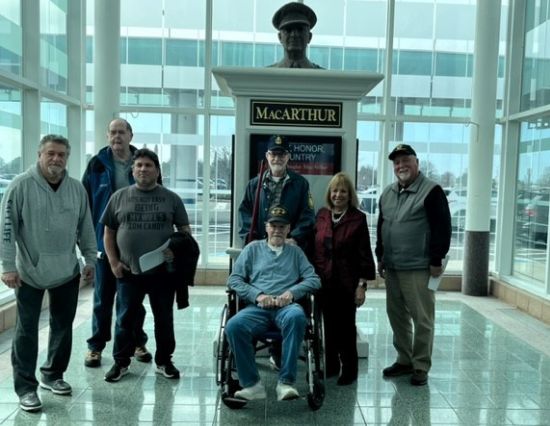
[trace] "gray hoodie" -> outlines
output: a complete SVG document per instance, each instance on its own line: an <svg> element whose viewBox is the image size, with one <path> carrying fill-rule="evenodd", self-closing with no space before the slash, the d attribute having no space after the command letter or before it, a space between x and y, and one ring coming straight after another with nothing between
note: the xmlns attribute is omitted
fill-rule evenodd
<svg viewBox="0 0 550 426"><path fill-rule="evenodd" d="M79 181L69 177L66 172L56 192L52 189L39 170L38 163L13 180L4 195L1 206L0 228L2 232L0 243L0 259L2 263L3 272L18 272L21 280L33 287L41 289L52 288L66 283L75 277L80 271L76 250L77 243L87 265L94 265L97 253L96 241L85 189Z"/></svg>

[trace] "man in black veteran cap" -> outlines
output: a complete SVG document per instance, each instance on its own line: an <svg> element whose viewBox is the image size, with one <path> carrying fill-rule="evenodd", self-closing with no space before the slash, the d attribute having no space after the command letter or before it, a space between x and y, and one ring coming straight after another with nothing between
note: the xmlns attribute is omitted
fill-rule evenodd
<svg viewBox="0 0 550 426"><path fill-rule="evenodd" d="M313 10L302 3L294 2L283 5L274 15L272 21L275 28L279 30L278 37L284 49L284 58L278 62L271 65L271 67L290 68L321 68L320 66L311 62L306 56L306 52L307 46L311 40L312 36L311 30L316 23L317 19Z"/></svg>
<svg viewBox="0 0 550 426"><path fill-rule="evenodd" d="M307 321L302 306L297 302L320 288L320 281L312 266L301 249L295 245L287 244L290 227L290 216L286 206L274 205L269 210L266 222L262 224L268 236L262 240L256 240L245 246L235 263L231 274L228 279L228 287L235 291L245 306L226 323L225 332L234 356L241 389L234 393L234 397L247 400L257 400L267 398L265 388L261 381L255 361L254 343L269 330L275 327L280 329L282 336L282 356L279 364L278 382L276 386L277 399L281 401L299 398L299 393L295 385L297 374L297 363L303 341Z"/></svg>
<svg viewBox="0 0 550 426"><path fill-rule="evenodd" d="M427 287L430 277L439 277L444 271L443 261L449 249L451 237L451 219L447 199L441 186L424 175L419 169L419 162L415 151L410 145L398 144L387 157L392 161L396 182L386 187L380 198L376 248L375 252L378 260L378 271L381 277L385 278L386 296L386 309L393 334L393 342L397 355L393 364L383 369L383 376L388 377L410 375L411 384L417 386L425 385L428 381L428 373L431 367L434 336L435 306L435 293Z"/></svg>
<svg viewBox="0 0 550 426"><path fill-rule="evenodd" d="M253 222L256 223L252 239L264 239L266 235L265 224L268 219L270 209L277 205L283 205L287 210L290 226L290 230L287 243L297 244L305 250L312 235L315 218L312 198L310 193L308 181L302 176L288 169L288 164L291 155L286 137L281 135L272 135L269 139L265 156L269 167L261 177L257 176L250 180L247 186L244 197L239 207L240 236L246 244ZM252 221L255 210L257 215L256 220Z"/></svg>

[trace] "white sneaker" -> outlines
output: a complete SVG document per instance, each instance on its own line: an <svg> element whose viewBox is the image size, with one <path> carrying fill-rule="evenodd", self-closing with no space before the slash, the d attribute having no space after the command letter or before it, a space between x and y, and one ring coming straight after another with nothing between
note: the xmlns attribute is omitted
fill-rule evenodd
<svg viewBox="0 0 550 426"><path fill-rule="evenodd" d="M300 397L298 392L293 386L279 382L278 383L276 387L277 397L278 401L288 400L292 400Z"/></svg>
<svg viewBox="0 0 550 426"><path fill-rule="evenodd" d="M264 387L262 383L259 381L254 385L235 392L234 397L249 400L258 400L266 398L266 392Z"/></svg>

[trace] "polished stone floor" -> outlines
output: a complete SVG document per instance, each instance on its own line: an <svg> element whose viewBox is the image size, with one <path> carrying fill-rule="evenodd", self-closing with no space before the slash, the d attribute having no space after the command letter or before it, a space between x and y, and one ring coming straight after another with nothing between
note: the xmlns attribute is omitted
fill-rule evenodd
<svg viewBox="0 0 550 426"><path fill-rule="evenodd" d="M550 425L550 328L526 315L492 298L474 298L455 293L438 293L435 347L429 385L422 387L411 387L406 376L392 381L382 379L381 369L392 363L395 357L391 334L385 312L385 293L380 290L369 290L366 305L358 311L358 325L370 343L369 358L361 360L359 381L352 386L338 387L332 378L327 383L327 397L322 409L311 412L304 398L288 402L277 402L274 389L277 378L264 359L259 360L263 380L268 390L267 400L250 402L243 410L230 410L221 403L215 380L213 350L213 341L218 331L220 312L225 300L223 288L201 288L191 289L191 307L175 313L177 345L174 361L183 374L180 380L169 380L155 374L153 365L133 362L129 374L118 383L110 384L102 379L110 364L110 343L105 352L104 363L98 370L84 367L85 341L90 331L91 291L87 289L82 290L75 324L72 361L64 378L74 387L72 396L56 396L47 391L38 390L44 406L42 413L32 414L18 409L18 400L13 391L9 358L11 331L0 334L0 425L148 425L377 425ZM41 334L39 363L44 360L44 350L47 340L47 318L44 314ZM146 328L151 336L154 328L148 305ZM299 383L299 390L304 393L305 383ZM154 350L154 338L147 345Z"/></svg>

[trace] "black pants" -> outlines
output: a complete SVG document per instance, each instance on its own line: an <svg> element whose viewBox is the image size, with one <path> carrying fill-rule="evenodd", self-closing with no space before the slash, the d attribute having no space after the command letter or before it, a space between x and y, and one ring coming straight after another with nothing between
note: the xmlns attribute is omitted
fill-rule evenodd
<svg viewBox="0 0 550 426"><path fill-rule="evenodd" d="M327 375L331 376L336 375L341 371L341 375L351 377L356 377L358 370L358 357L356 341L356 314L355 295L332 289L322 289L321 294L321 298L325 331L325 345L326 365Z"/></svg>
<svg viewBox="0 0 550 426"><path fill-rule="evenodd" d="M66 284L46 290L34 288L23 282L21 287L16 288L17 318L12 346L11 362L12 361L15 392L20 396L37 389L38 383L35 374L38 352L38 327L44 293L48 290L50 316L49 321L50 326L47 359L40 369L43 379L49 381L61 379L68 366L72 347L72 328L77 306L80 274Z"/></svg>
<svg viewBox="0 0 550 426"><path fill-rule="evenodd" d="M113 357L118 365L125 367L129 365L135 349L134 331L140 319L140 306L142 306L145 295L148 294L154 320L154 330L156 345L156 352L154 358L157 365L164 365L170 361L175 348L174 326L173 319L173 309L175 293L175 288L172 275L164 272L154 274L132 275L117 280L117 305L119 309L115 330L115 337L113 351Z"/></svg>

